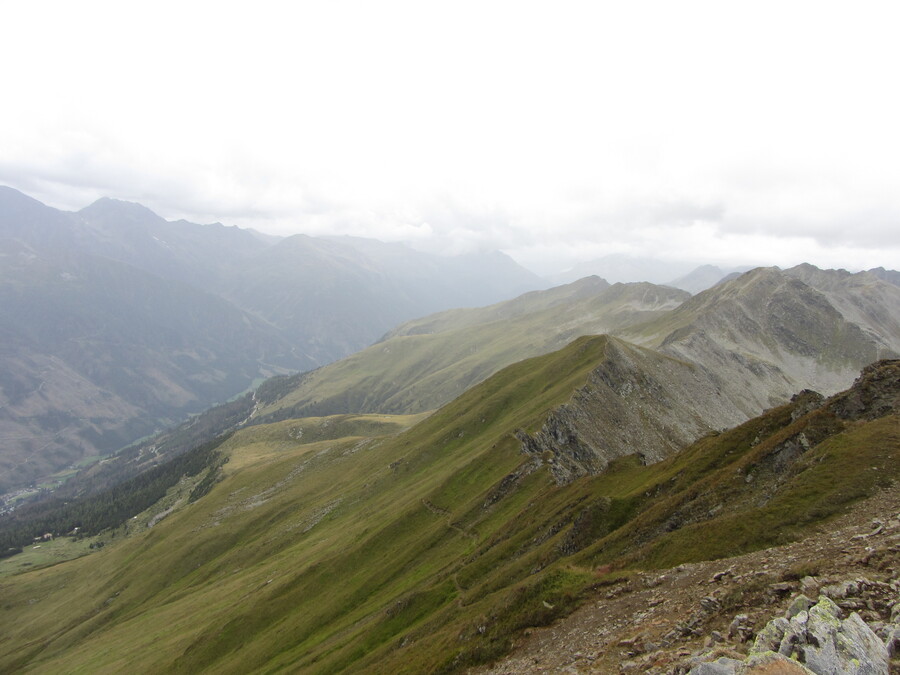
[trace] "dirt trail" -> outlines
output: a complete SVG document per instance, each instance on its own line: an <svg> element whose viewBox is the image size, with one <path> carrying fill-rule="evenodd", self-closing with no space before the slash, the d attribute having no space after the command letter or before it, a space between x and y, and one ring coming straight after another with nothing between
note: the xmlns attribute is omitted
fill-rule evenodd
<svg viewBox="0 0 900 675"><path fill-rule="evenodd" d="M453 514L448 510L436 505L432 502L426 499L422 499L422 503L425 508L433 514L447 518L447 526L463 536L473 540L477 540L477 534L460 526L458 523L449 521Z"/></svg>

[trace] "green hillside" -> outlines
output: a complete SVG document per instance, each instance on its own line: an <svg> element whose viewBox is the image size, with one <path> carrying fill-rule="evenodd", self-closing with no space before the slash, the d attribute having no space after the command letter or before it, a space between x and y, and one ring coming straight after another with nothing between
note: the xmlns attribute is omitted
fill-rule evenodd
<svg viewBox="0 0 900 675"><path fill-rule="evenodd" d="M89 556L4 578L0 670L34 672L397 672L453 672L503 653L518 630L553 620L592 595L599 565L619 576L630 569L726 555L787 540L898 475L900 362L874 366L848 395L824 402L810 393L728 432L708 435L681 453L647 468L633 455L613 459L604 472L561 484L551 472L553 455L522 455L521 434L537 435L579 389L642 353L604 337L578 339L563 350L509 366L425 419L358 416L292 420L240 430L218 449L228 456L223 478L202 499L173 508L169 516Z"/></svg>
<svg viewBox="0 0 900 675"><path fill-rule="evenodd" d="M892 346L900 345L900 327L893 317L900 306L900 290L868 273L856 274L803 266L786 271L761 267L690 298L684 291L643 283L610 285L594 277L483 308L451 310L401 324L372 347L317 370L270 381L260 394L255 423L296 417L353 412L409 413L437 408L510 363L558 349L581 335L610 334L697 365L716 384L723 397L740 415L726 421L730 426L783 402L799 389L812 388L830 395L848 386L861 368L871 361L896 355Z"/></svg>
<svg viewBox="0 0 900 675"><path fill-rule="evenodd" d="M261 421L349 412L412 413L433 409L450 401L501 368L520 360L553 351L584 335L613 333L633 324L666 314L689 296L686 292L644 283L610 285L598 278L588 278L563 287L530 293L486 308L451 310L410 322L392 331L384 340L358 353L318 370L272 381L261 398L256 420Z"/></svg>

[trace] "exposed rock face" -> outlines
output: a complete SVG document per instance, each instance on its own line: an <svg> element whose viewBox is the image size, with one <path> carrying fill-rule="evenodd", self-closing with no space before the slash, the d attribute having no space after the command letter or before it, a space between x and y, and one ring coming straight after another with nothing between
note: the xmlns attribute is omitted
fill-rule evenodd
<svg viewBox="0 0 900 675"><path fill-rule="evenodd" d="M888 655L884 644L855 611L848 619L841 620L841 610L831 599L823 595L816 604L807 611L801 611L790 619L778 618L769 623L757 637L751 652L751 657L771 652L775 652L803 663L816 674L824 675L834 673L877 675L888 672Z"/></svg>
<svg viewBox="0 0 900 675"><path fill-rule="evenodd" d="M829 406L838 417L845 419L875 419L900 410L900 360L885 360L871 364L864 369L852 388L846 392L835 397Z"/></svg>
<svg viewBox="0 0 900 675"><path fill-rule="evenodd" d="M817 392L807 389L798 393L791 399L792 403L797 404L797 408L793 411L791 416L794 421L807 414L820 406L824 400L823 396Z"/></svg>
<svg viewBox="0 0 900 675"><path fill-rule="evenodd" d="M721 658L713 662L699 664L690 670L690 675L758 675L780 673L812 673L816 675L888 675L890 666L889 650L883 641L855 612L843 620L840 607L826 595L822 595L816 604L806 609L810 601L803 596L796 598L787 612L788 616L773 619L759 632L746 660L742 661L730 658Z"/></svg>
<svg viewBox="0 0 900 675"><path fill-rule="evenodd" d="M604 362L591 373L588 383L577 391L570 402L552 411L540 431L530 435L522 431L517 434L524 452L548 464L558 483L564 484L584 475L595 474L605 469L611 460L636 453L645 464L659 461L712 430L737 424L744 416L720 396L718 383L703 369L609 337Z"/></svg>
<svg viewBox="0 0 900 675"><path fill-rule="evenodd" d="M722 393L751 418L764 409L784 402L797 390L807 387L829 395L846 388L864 366L880 358L896 358L900 350L900 323L897 318L900 305L899 289L868 274L850 275L846 272L803 267L785 271L762 267L695 296L664 317L619 334L627 340L659 350L674 357L700 364L722 379Z"/></svg>
<svg viewBox="0 0 900 675"><path fill-rule="evenodd" d="M703 369L609 338L605 361L592 372L587 384L577 391L570 402L552 411L541 429L535 433L517 432L523 451L536 459L534 467L547 463L558 483L565 484L582 476L600 473L616 458L636 454L645 463L650 464L663 459L711 430L739 422L743 418L721 393L717 381ZM799 405L792 415L795 420L812 411L821 408L842 419L875 419L900 410L900 360L885 360L867 366L850 390L826 400L816 392L805 390L793 398ZM826 421L817 425L811 424L775 445L764 464L776 475L784 474L786 468L833 432Z"/></svg>
<svg viewBox="0 0 900 675"><path fill-rule="evenodd" d="M879 356L887 357L900 352L900 288L887 277L874 274L875 270L853 274L842 270L821 270L809 264L803 264L784 271L786 275L798 279L823 294L834 307L848 320L856 324L879 345Z"/></svg>

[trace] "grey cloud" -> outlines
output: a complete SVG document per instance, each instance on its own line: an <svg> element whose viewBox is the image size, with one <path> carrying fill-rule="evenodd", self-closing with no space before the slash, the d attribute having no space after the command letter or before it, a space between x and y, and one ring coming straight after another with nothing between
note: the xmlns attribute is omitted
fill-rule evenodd
<svg viewBox="0 0 900 675"><path fill-rule="evenodd" d="M800 262L806 259L818 265L900 267L900 209L884 198L862 207L860 199L843 199L836 208L799 210L792 199L777 201L782 192L775 182L759 183L750 191L735 183L716 191L713 196L633 194L609 199L600 192L583 191L575 198L529 210L518 204L463 199L446 191L437 195L417 195L404 200L394 196L372 205L351 195L333 194L295 176L286 176L271 168L234 164L222 179L187 166L173 170L132 161L126 156L105 162L106 155L81 149L40 163L0 160L0 181L53 205L77 210L103 195L142 203L168 219L184 218L197 222L221 221L275 233L344 234L414 242L415 247L444 253L501 249L543 272L559 271L579 262L618 253L686 259L727 264ZM816 249L806 246L788 252L800 239L815 243ZM827 260L810 258L817 250L833 252ZM840 263L844 256L857 262Z"/></svg>
<svg viewBox="0 0 900 675"><path fill-rule="evenodd" d="M817 217L801 214L753 214L731 213L719 223L722 232L733 234L755 234L770 237L776 240L801 237L810 239L825 247L843 246L860 247L873 247L886 246L900 249L900 208L882 207L849 209L832 215Z"/></svg>

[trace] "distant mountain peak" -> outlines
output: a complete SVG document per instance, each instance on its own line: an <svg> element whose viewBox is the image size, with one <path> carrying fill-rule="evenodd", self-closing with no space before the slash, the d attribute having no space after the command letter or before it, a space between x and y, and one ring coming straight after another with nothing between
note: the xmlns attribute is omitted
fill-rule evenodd
<svg viewBox="0 0 900 675"><path fill-rule="evenodd" d="M589 275L573 282L569 285L576 288L595 288L600 289L609 287L611 284L605 279L597 275Z"/></svg>
<svg viewBox="0 0 900 675"><path fill-rule="evenodd" d="M878 267L868 270L868 274L872 275L881 280L900 287L900 271L892 270L888 270L883 267Z"/></svg>
<svg viewBox="0 0 900 675"><path fill-rule="evenodd" d="M120 200L107 197L103 197L77 212L82 216L90 218L113 218L120 219L124 222L128 221L138 223L161 222L163 218L147 207L139 203Z"/></svg>
<svg viewBox="0 0 900 675"><path fill-rule="evenodd" d="M0 206L5 214L15 213L18 217L27 211L35 213L38 212L42 213L51 212L55 210L28 195L8 186L0 185Z"/></svg>
<svg viewBox="0 0 900 675"><path fill-rule="evenodd" d="M742 273L748 271L748 267L729 268L723 269L713 264L705 264L699 266L689 273L665 284L695 294L712 287L733 276L738 276Z"/></svg>
<svg viewBox="0 0 900 675"><path fill-rule="evenodd" d="M12 201L14 200L24 202L41 204L37 200L11 187L3 185L0 185L0 199L7 201Z"/></svg>

